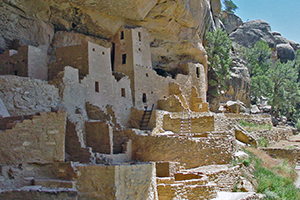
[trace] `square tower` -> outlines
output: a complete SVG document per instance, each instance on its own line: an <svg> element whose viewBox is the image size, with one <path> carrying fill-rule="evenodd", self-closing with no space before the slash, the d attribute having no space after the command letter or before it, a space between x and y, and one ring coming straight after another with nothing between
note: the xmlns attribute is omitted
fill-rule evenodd
<svg viewBox="0 0 300 200"><path fill-rule="evenodd" d="M112 53L112 70L123 73L129 77L131 83L130 85L132 93L132 99L135 107L144 107L141 105L146 105L151 106L152 103L156 103L154 97L152 102L148 100L153 93L151 86L152 80L150 76L153 72L152 68L150 47L149 42L149 37L147 32L145 28L140 27L134 28L129 28L121 27L112 39L113 46Z"/></svg>

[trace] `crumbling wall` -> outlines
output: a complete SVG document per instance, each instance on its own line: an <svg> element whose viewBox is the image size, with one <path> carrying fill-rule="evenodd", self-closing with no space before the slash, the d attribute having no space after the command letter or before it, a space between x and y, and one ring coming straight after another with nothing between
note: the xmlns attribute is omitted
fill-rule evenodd
<svg viewBox="0 0 300 200"><path fill-rule="evenodd" d="M4 165L24 163L52 163L56 161L64 161L65 157L65 140L66 118L66 113L63 111L57 111L57 113L52 112L48 113L41 113L40 116L33 116L33 120L25 120L21 123L17 123L12 129L8 129L0 133L1 140L0 143L1 148L0 153L0 163Z"/></svg>
<svg viewBox="0 0 300 200"><path fill-rule="evenodd" d="M192 168L200 166L215 164L226 164L230 163L232 158L231 156L233 151L230 137L225 136L221 137L198 138L196 139L185 137L157 136L139 136L132 139L133 149L133 159L140 161L170 161L179 162L183 166L187 168Z"/></svg>
<svg viewBox="0 0 300 200"><path fill-rule="evenodd" d="M58 89L53 86L48 84L42 80L30 79L31 78L13 76L7 75L9 76L0 76L0 97L3 101L4 105L5 105L11 116L20 115L27 115L34 114L40 112L49 112L52 108L56 108L60 100L58 93Z"/></svg>
<svg viewBox="0 0 300 200"><path fill-rule="evenodd" d="M56 50L56 62L53 63L49 65L48 76L49 80L53 80L58 74L59 72L63 71L65 66L71 66L75 68L79 69L79 75L80 79L81 79L89 73L88 62L88 58L87 43L86 43L79 45L69 46L58 48Z"/></svg>

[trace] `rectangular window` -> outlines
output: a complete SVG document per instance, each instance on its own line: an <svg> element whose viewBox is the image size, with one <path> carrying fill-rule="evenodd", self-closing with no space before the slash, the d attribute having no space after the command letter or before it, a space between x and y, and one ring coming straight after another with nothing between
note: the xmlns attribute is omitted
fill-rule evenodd
<svg viewBox="0 0 300 200"><path fill-rule="evenodd" d="M196 70L197 78L201 77L200 76L200 72L199 67L196 67Z"/></svg>
<svg viewBox="0 0 300 200"><path fill-rule="evenodd" d="M146 93L143 93L142 102L145 103L147 102L147 98Z"/></svg>
<svg viewBox="0 0 300 200"><path fill-rule="evenodd" d="M126 54L122 54L122 64L126 64Z"/></svg>
<svg viewBox="0 0 300 200"><path fill-rule="evenodd" d="M138 32L138 36L140 42L141 40L141 32Z"/></svg>
<svg viewBox="0 0 300 200"><path fill-rule="evenodd" d="M95 92L99 93L99 82L96 81L95 84Z"/></svg>
<svg viewBox="0 0 300 200"><path fill-rule="evenodd" d="M18 75L18 71L16 70L14 70L14 75Z"/></svg>
<svg viewBox="0 0 300 200"><path fill-rule="evenodd" d="M121 31L120 34L120 38L121 40L124 39L124 31Z"/></svg>
<svg viewBox="0 0 300 200"><path fill-rule="evenodd" d="M126 95L125 88L121 88L121 95L122 97L126 97Z"/></svg>

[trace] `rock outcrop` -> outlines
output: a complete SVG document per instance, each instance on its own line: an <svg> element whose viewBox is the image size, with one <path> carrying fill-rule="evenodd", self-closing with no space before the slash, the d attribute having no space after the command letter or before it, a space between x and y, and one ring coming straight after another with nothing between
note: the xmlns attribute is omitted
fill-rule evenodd
<svg viewBox="0 0 300 200"><path fill-rule="evenodd" d="M256 42L263 40L267 42L271 48L275 48L276 46L275 39L271 32L271 28L269 24L265 21L261 20L254 20L246 22L235 31L230 34L229 36L230 38L233 42L233 44L237 44L241 45L245 47L252 48Z"/></svg>
<svg viewBox="0 0 300 200"><path fill-rule="evenodd" d="M22 46L27 45L31 45L36 46L41 45L45 45L49 46L52 40L54 33L53 25L47 22L32 16L23 10L17 7L18 6L13 6L9 4L4 3L0 3L0 25L1 29L0 34L0 54L6 49L10 48L11 49L15 49L22 45Z"/></svg>
<svg viewBox="0 0 300 200"><path fill-rule="evenodd" d="M112 0L99 3L99 0L89 1L76 0L66 1L59 1L55 0L45 1L39 1L35 0L28 2L24 0L18 1L6 1L0 3L1 15L3 19L0 23L2 23L3 30L0 36L0 51L9 48L12 44L14 40L19 40L21 45L33 45L37 46L43 44L50 45L54 34L53 26L55 29L55 34L61 34L63 30L65 33L71 31L98 38L109 39L118 31L121 26L142 26L148 29L150 37L152 58L153 66L161 68L168 71L171 68L177 67L180 63L193 62L199 62L206 66L206 55L204 47L202 45L204 36L206 31L214 30L216 26L220 26L219 16L221 9L221 5L220 0L194 0L171 1L155 0L147 1L141 0L137 1L129 0L124 1ZM75 35L66 34L71 37Z"/></svg>
<svg viewBox="0 0 300 200"><path fill-rule="evenodd" d="M242 19L233 13L228 12L224 11L223 11L221 16L225 29L227 33L228 34L232 33L234 31L240 26L244 23L243 22Z"/></svg>

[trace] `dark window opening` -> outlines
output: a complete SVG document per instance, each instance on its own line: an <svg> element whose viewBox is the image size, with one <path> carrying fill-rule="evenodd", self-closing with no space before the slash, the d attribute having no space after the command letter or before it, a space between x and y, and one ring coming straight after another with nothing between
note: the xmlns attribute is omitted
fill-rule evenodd
<svg viewBox="0 0 300 200"><path fill-rule="evenodd" d="M197 78L199 78L200 75L199 68L198 66L196 69Z"/></svg>
<svg viewBox="0 0 300 200"><path fill-rule="evenodd" d="M141 40L141 32L138 32L138 36L140 42Z"/></svg>
<svg viewBox="0 0 300 200"><path fill-rule="evenodd" d="M120 38L121 40L124 39L124 31L121 31L120 34Z"/></svg>
<svg viewBox="0 0 300 200"><path fill-rule="evenodd" d="M115 43L112 43L111 56L111 66L113 72L114 70L114 66L115 52Z"/></svg>
<svg viewBox="0 0 300 200"><path fill-rule="evenodd" d="M125 88L121 88L121 95L122 97L126 97L126 95Z"/></svg>
<svg viewBox="0 0 300 200"><path fill-rule="evenodd" d="M142 99L143 103L146 103L147 102L147 98L146 93L143 93L143 95Z"/></svg>
<svg viewBox="0 0 300 200"><path fill-rule="evenodd" d="M126 54L122 54L122 64L126 64Z"/></svg>
<svg viewBox="0 0 300 200"><path fill-rule="evenodd" d="M14 75L18 75L18 71L16 70L14 70Z"/></svg>
<svg viewBox="0 0 300 200"><path fill-rule="evenodd" d="M95 84L95 92L99 93L100 89L99 91L99 82L96 81Z"/></svg>
<svg viewBox="0 0 300 200"><path fill-rule="evenodd" d="M95 52L95 48L94 48L91 50Z"/></svg>
<svg viewBox="0 0 300 200"><path fill-rule="evenodd" d="M105 55L105 52L102 52L102 55Z"/></svg>
<svg viewBox="0 0 300 200"><path fill-rule="evenodd" d="M146 77L148 77L148 73L146 73Z"/></svg>

